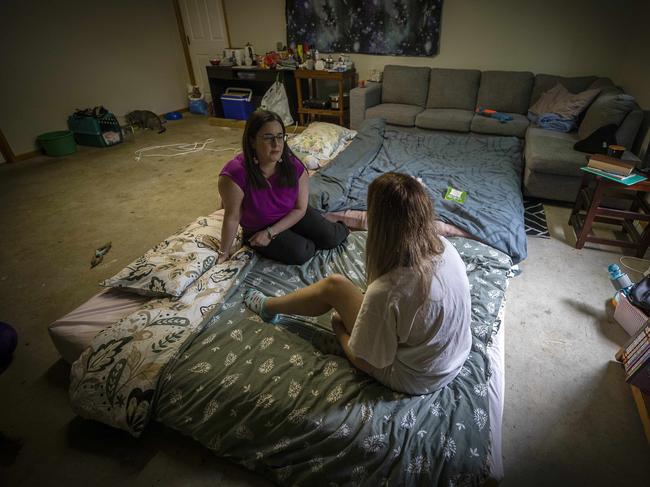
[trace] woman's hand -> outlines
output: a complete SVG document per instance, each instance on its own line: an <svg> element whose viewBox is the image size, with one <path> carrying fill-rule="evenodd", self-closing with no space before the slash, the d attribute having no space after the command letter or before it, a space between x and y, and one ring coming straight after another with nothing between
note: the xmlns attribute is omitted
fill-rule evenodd
<svg viewBox="0 0 650 487"><path fill-rule="evenodd" d="M271 241L271 239L266 229L264 229L255 233L249 240L249 244L254 247L264 247L268 246Z"/></svg>
<svg viewBox="0 0 650 487"><path fill-rule="evenodd" d="M229 260L230 256L226 253L220 253L218 258L217 260L217 264L221 264Z"/></svg>

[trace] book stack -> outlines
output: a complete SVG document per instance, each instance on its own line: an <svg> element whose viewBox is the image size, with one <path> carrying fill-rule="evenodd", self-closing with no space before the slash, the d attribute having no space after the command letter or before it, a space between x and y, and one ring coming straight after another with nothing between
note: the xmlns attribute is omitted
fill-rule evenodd
<svg viewBox="0 0 650 487"><path fill-rule="evenodd" d="M595 154L589 157L587 167L588 167L597 169L623 177L629 176L633 171L635 167L634 163L630 163L608 156L599 154Z"/></svg>
<svg viewBox="0 0 650 487"><path fill-rule="evenodd" d="M647 179L646 177L634 172L635 166L633 162L622 161L618 159L609 156L598 154L594 154L589 157L587 166L579 168L582 170L629 186L638 183Z"/></svg>
<svg viewBox="0 0 650 487"><path fill-rule="evenodd" d="M631 339L622 350L619 358L624 364L626 376L626 382L635 386L646 393L650 393L650 320L648 320Z"/></svg>

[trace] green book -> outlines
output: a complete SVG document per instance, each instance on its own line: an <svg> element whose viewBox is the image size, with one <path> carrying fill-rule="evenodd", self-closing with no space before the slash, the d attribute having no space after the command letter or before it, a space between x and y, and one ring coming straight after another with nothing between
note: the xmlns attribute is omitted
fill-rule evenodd
<svg viewBox="0 0 650 487"><path fill-rule="evenodd" d="M608 179L615 181L627 186L633 185L637 183L641 182L647 179L645 176L639 174L633 173L627 176L622 176L608 172L598 169L585 166L580 168L583 171L607 178Z"/></svg>

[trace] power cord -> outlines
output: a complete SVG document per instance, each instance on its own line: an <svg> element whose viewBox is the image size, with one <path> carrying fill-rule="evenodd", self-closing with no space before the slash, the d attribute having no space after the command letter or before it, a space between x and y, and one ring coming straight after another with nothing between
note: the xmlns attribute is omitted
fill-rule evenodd
<svg viewBox="0 0 650 487"><path fill-rule="evenodd" d="M638 273L640 273L646 276L650 274L650 261L648 260L635 257L631 256L622 256L619 260L620 264L626 268ZM638 269L632 266L625 263L624 259L627 259L641 262L645 264L644 269Z"/></svg>
<svg viewBox="0 0 650 487"><path fill-rule="evenodd" d="M187 144L183 143L146 147L135 151L135 160L139 162L142 157L174 157L186 155L204 151L220 152L225 151L231 151L236 152L240 150L239 147L228 147L219 149L209 148L206 146L216 140L210 137L203 142L196 142ZM148 154L147 152L159 149L166 149L173 152L172 153L154 154Z"/></svg>

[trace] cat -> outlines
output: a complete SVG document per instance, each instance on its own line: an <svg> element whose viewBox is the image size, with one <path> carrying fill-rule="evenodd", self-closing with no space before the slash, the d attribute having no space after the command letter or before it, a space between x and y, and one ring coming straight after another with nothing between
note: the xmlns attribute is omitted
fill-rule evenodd
<svg viewBox="0 0 650 487"><path fill-rule="evenodd" d="M137 126L143 129L157 130L159 134L165 132L166 129L163 125L163 123L159 116L153 112L148 110L136 110L126 114L125 119L128 124Z"/></svg>

